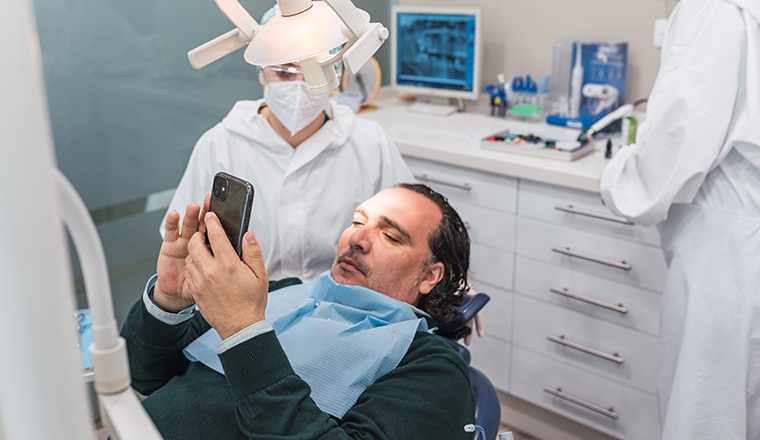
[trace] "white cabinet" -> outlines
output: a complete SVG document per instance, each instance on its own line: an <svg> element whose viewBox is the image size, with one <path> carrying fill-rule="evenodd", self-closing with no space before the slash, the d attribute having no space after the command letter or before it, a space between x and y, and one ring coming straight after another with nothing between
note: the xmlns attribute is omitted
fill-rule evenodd
<svg viewBox="0 0 760 440"><path fill-rule="evenodd" d="M523 399L615 437L623 439L651 440L660 438L660 427L658 421L658 402L656 396L642 391L631 389L617 382L576 366L552 358L548 358L516 346L513 351L512 387L511 392Z"/></svg>
<svg viewBox="0 0 760 440"><path fill-rule="evenodd" d="M419 179L447 197L466 223L472 240L471 261L469 277L476 290L490 294L492 300L483 313L486 337L473 339L472 364L482 370L498 388L529 402L621 439L641 440L657 438L660 430L657 413L656 381L661 293L667 269L656 229L636 226L614 216L601 204L598 194L414 158L407 158L410 168Z"/></svg>

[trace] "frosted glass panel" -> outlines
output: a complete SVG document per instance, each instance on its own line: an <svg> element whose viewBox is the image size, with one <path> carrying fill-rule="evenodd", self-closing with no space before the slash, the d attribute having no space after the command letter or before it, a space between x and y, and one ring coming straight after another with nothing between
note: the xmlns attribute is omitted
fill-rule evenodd
<svg viewBox="0 0 760 440"><path fill-rule="evenodd" d="M96 218L110 268L117 317L121 319L139 296L148 276L155 272L155 260L160 244L158 226L165 208L147 212L139 206L147 196L176 187L195 143L202 133L221 120L237 100L262 97L255 68L243 62L241 50L199 71L193 70L186 58L187 51L233 28L212 0L190 1L168 0L35 0L35 6L58 166L73 183ZM275 2L243 4L257 18Z"/></svg>

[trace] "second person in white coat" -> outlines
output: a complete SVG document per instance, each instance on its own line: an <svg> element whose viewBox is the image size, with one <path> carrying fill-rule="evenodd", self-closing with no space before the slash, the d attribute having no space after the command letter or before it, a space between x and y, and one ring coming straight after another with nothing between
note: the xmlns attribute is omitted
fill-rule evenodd
<svg viewBox="0 0 760 440"><path fill-rule="evenodd" d="M663 417L662 440L760 439L760 3L756 0L681 0L672 14L663 51L661 67L649 99L647 117L638 134L636 144L620 150L605 168L601 181L602 198L613 211L641 225L661 224L662 244L669 267L663 294L659 383L660 404Z"/></svg>

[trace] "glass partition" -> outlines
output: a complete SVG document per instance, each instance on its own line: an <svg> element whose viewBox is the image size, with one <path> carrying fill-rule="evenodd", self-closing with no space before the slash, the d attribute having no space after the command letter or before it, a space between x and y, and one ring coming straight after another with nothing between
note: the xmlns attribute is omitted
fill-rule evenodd
<svg viewBox="0 0 760 440"><path fill-rule="evenodd" d="M59 167L79 191L97 223L108 260L117 319L122 322L132 304L138 299L149 276L155 272L156 256L161 242L158 227L173 192L181 177L194 145L201 134L223 119L238 99L259 99L262 95L255 67L245 64L242 49L196 72L190 65L185 54L191 49L234 28L212 0L189 1L171 0L34 0L56 153ZM390 1L362 0L354 3L384 21L389 17ZM247 0L241 3L258 20L275 2ZM76 258L72 256L80 305L84 307L83 288Z"/></svg>

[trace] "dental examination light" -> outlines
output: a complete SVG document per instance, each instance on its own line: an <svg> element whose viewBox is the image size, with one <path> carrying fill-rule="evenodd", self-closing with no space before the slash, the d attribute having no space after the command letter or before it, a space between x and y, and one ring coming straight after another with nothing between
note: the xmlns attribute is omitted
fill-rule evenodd
<svg viewBox="0 0 760 440"><path fill-rule="evenodd" d="M261 66L297 63L301 66L306 81L312 94L326 94L338 88L339 82L333 65L342 61L350 74L354 75L374 54L388 37L389 31L380 23L370 23L368 14L354 6L350 0L277 0L280 10L266 25L259 25L237 0L215 0L218 6L236 27L232 30L188 52L189 61L194 68L199 69L228 54L247 45L244 55L245 61L252 65ZM335 55L330 55L329 51L345 44Z"/></svg>
<svg viewBox="0 0 760 440"><path fill-rule="evenodd" d="M73 285L63 226L67 226L80 258L88 301L93 319L94 344L90 348L94 364L95 388L105 424L113 440L160 440L161 436L131 389L125 342L119 335L113 309L105 255L95 226L84 203L71 185L56 168L43 79L41 55L31 0L19 0L6 3L0 16L0 58L5 61L0 71L0 187L0 229L5 233L0 250L0 275L4 314L0 326L0 440L44 439L69 440L94 439L93 424L88 406L72 316L75 307Z"/></svg>

